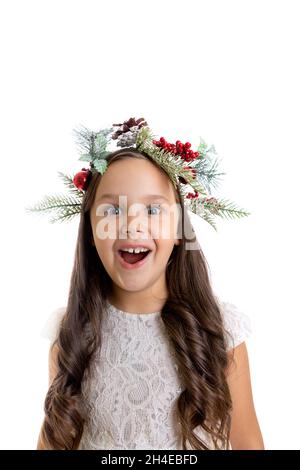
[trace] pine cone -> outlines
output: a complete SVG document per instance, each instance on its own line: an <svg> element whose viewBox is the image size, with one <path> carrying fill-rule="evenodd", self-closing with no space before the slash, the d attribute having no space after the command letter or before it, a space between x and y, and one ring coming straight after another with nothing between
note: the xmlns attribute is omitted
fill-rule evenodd
<svg viewBox="0 0 300 470"><path fill-rule="evenodd" d="M136 140L137 134L140 128L148 125L144 118L140 118L136 120L135 118L131 118L126 121L120 124L113 124L113 126L121 127L110 137L114 140L118 139L117 146L124 147L130 146L134 144Z"/></svg>

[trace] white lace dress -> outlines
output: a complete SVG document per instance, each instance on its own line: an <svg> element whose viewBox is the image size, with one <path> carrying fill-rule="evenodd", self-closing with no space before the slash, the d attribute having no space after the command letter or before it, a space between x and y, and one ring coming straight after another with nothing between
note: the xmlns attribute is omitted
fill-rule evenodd
<svg viewBox="0 0 300 470"><path fill-rule="evenodd" d="M183 388L178 375L173 349L169 341L159 312L144 314L123 312L110 304L105 313L102 332L102 346L92 363L89 380L84 379L82 385L84 400L89 412L89 419L85 426L80 445L78 450L91 449L97 450L104 449L181 449L179 427L174 417L175 402ZM253 332L249 316L242 312L232 303L220 302L225 326L233 335L233 344L227 335L227 351L242 342ZM54 341L65 308L59 308L50 315L42 331L42 336ZM199 426L195 431L207 444L213 450L212 440Z"/></svg>

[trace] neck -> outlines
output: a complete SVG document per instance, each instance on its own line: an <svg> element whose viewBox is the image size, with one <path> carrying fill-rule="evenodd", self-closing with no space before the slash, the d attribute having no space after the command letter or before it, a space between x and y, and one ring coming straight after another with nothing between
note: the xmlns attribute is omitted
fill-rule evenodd
<svg viewBox="0 0 300 470"><path fill-rule="evenodd" d="M108 297L109 302L113 305L118 309L126 312L137 313L150 313L160 311L163 307L166 301L168 296L166 291L157 293L149 291L140 291L138 292L126 291L117 287L115 287L112 294Z"/></svg>

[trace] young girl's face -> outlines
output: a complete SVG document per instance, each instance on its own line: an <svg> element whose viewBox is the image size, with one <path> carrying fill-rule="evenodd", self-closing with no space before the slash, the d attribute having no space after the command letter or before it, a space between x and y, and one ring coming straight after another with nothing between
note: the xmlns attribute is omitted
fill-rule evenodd
<svg viewBox="0 0 300 470"><path fill-rule="evenodd" d="M124 290L133 292L142 291L148 291L156 295L166 295L165 273L167 264L175 244L179 244L180 240L176 238L180 205L176 200L174 187L167 175L148 160L128 157L110 164L101 179L97 189L93 205L90 212L90 216L95 246L101 260L114 285ZM131 247L145 248L150 251L138 254L131 254L125 249Z"/></svg>

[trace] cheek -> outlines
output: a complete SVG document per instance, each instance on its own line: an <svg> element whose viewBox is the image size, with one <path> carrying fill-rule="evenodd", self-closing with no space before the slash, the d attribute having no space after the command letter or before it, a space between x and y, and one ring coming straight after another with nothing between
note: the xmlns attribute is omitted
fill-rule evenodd
<svg viewBox="0 0 300 470"><path fill-rule="evenodd" d="M164 214L159 217L151 217L149 224L150 231L152 238L161 239L172 241L176 238L178 222L178 218L177 214L171 213L167 213L169 214Z"/></svg>
<svg viewBox="0 0 300 470"><path fill-rule="evenodd" d="M97 239L95 241L95 245L98 255L102 262L105 267L106 267L113 264L114 260L113 259L113 249L112 244L113 240L108 239L105 239L101 240Z"/></svg>
<svg viewBox="0 0 300 470"><path fill-rule="evenodd" d="M93 224L93 228L94 238L105 242L108 240L112 241L118 238L119 224L117 217L99 217L94 218Z"/></svg>
<svg viewBox="0 0 300 470"><path fill-rule="evenodd" d="M156 244L157 248L156 249L156 256L157 261L159 261L163 264L167 264L167 263L172 252L174 247L174 241L169 239L170 240L164 239L159 239Z"/></svg>

